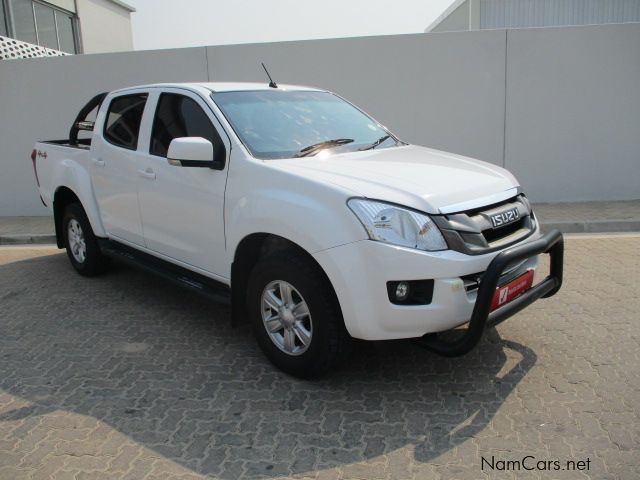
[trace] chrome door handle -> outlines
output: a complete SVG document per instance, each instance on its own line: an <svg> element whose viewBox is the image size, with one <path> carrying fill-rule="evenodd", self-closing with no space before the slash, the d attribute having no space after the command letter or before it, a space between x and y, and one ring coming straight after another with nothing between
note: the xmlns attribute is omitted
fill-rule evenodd
<svg viewBox="0 0 640 480"><path fill-rule="evenodd" d="M92 162L97 166L101 166L101 167L105 166L105 161L100 158L92 158Z"/></svg>
<svg viewBox="0 0 640 480"><path fill-rule="evenodd" d="M156 175L154 171L149 168L148 168L144 170L138 170L138 174L142 177L151 180L156 180Z"/></svg>

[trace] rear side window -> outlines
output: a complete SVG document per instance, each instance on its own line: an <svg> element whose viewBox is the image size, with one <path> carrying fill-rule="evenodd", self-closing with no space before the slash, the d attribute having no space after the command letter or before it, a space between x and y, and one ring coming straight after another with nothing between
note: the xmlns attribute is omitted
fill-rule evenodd
<svg viewBox="0 0 640 480"><path fill-rule="evenodd" d="M214 155L216 159L224 159L226 154L224 144L209 118L199 105L192 98L176 94L163 93L159 99L152 129L150 148L150 154L166 158L170 142L175 138L186 137L202 137L212 142L214 149Z"/></svg>
<svg viewBox="0 0 640 480"><path fill-rule="evenodd" d="M117 97L111 101L107 115L104 131L104 135L105 139L114 145L133 150L137 148L140 127L147 98L147 94L145 93Z"/></svg>

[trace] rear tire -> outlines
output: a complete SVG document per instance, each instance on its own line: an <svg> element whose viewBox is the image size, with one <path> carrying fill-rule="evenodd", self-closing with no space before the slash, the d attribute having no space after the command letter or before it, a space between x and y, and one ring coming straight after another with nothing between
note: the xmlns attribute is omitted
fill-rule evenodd
<svg viewBox="0 0 640 480"><path fill-rule="evenodd" d="M300 378L312 378L322 375L346 359L351 350L352 339L346 330L337 298L328 280L319 267L302 253L290 250L275 253L259 260L250 276L247 295L249 317L259 346L272 363L285 372Z"/></svg>
<svg viewBox="0 0 640 480"><path fill-rule="evenodd" d="M102 254L99 248L97 241L85 212L80 203L72 203L66 207L62 222L62 229L64 245L72 265L78 273L84 276L94 276L104 272L107 268L109 263L109 258Z"/></svg>

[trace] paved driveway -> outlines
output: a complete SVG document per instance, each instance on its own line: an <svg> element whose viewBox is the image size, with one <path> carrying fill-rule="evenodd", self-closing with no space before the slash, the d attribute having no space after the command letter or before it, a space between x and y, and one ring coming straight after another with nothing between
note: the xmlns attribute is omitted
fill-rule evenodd
<svg viewBox="0 0 640 480"><path fill-rule="evenodd" d="M258 478L266 477L353 478L549 478L640 479L640 296L640 236L568 239L565 288L555 298L539 303L499 327L470 355L456 359L442 359L405 342L361 344L347 366L321 381L297 381L275 370L263 357L245 328L231 329L228 310L146 274L121 266L97 279L83 279L73 272L64 253L52 248L0 248L0 479L47 478L63 479ZM559 468L588 466L589 470L553 470Z"/></svg>

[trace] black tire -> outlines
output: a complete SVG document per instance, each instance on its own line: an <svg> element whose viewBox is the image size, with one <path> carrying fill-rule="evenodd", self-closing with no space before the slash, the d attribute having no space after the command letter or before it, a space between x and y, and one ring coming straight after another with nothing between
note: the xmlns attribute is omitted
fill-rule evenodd
<svg viewBox="0 0 640 480"><path fill-rule="evenodd" d="M283 371L299 378L311 378L319 376L334 368L347 358L351 350L352 340L345 327L338 301L328 280L317 264L300 252L288 250L274 253L259 260L250 275L247 293L247 303L249 318L259 345L270 361ZM274 343L266 329L262 317L262 293L272 281L286 281L293 286L306 303L313 323L313 329L309 345L303 353L294 356L285 352Z"/></svg>
<svg viewBox="0 0 640 480"><path fill-rule="evenodd" d="M62 232L64 244L71 263L77 272L84 276L94 276L104 272L107 268L109 263L109 258L102 254L100 250L95 236L90 223L82 206L78 203L74 203L67 206L65 210L62 222ZM74 255L70 241L69 224L73 221L77 222L84 238L85 250L84 260L77 258Z"/></svg>

